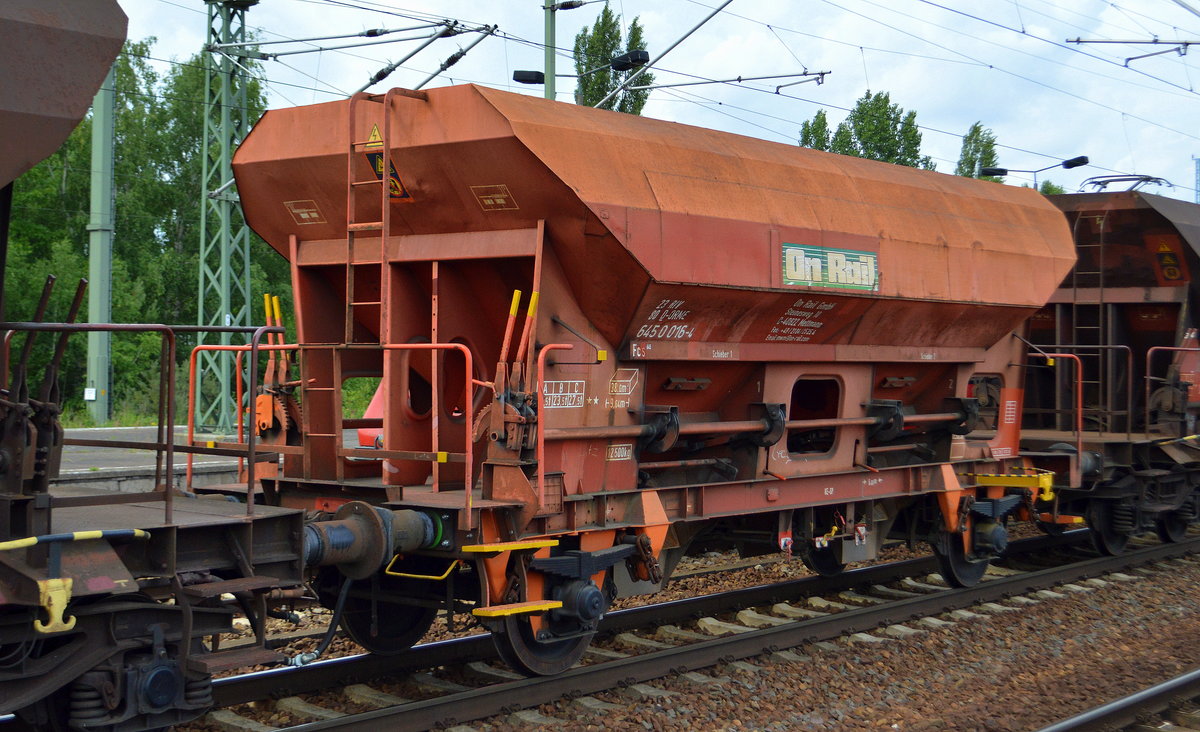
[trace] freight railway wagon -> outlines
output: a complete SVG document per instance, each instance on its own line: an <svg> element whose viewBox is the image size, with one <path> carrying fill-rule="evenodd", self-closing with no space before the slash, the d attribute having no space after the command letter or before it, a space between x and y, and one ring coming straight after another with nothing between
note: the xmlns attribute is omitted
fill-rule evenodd
<svg viewBox="0 0 1200 732"><path fill-rule="evenodd" d="M1053 485L1079 486L1078 453L1049 451L1057 476L1019 454L1026 323L1054 294L1076 259L1070 228L1060 211L1035 192L469 86L401 91L267 113L236 153L235 174L248 221L292 266L298 342L257 399L259 438L281 456L278 474L263 480L265 498L275 504L328 512L349 500L418 513L428 525L423 545L411 552L380 552L349 587L343 573L321 570L315 586L330 605L346 587L342 623L359 642L377 652L399 652L421 636L440 607L471 613L491 629L502 656L527 673L558 673L578 660L614 597L659 589L684 554L733 547L748 555L790 552L824 575L876 556L885 540L928 541L952 585L973 585L1007 542L1006 521L1054 514ZM343 391L360 379L381 379L372 416L345 415ZM995 409L980 415L983 394Z"/></svg>
<svg viewBox="0 0 1200 732"><path fill-rule="evenodd" d="M1078 261L1056 292L1029 322L1030 354L1022 435L1023 452L1041 467L1076 475L1062 484L1039 518L1050 531L1086 521L1099 548L1108 553L1121 552L1130 536L1154 530L1166 541L1179 541L1198 514L1196 417L1200 402L1200 344L1196 335L1197 289L1194 273L1200 272L1200 205L1137 191L1050 196L1050 200L1063 210L1075 238ZM994 392L985 384L977 395L995 411ZM1062 454L1082 456L1070 469Z"/></svg>

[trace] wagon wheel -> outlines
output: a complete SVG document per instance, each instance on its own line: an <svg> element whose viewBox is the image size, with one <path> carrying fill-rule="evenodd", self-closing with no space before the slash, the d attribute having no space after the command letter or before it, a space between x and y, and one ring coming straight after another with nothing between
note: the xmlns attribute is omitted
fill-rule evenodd
<svg viewBox="0 0 1200 732"><path fill-rule="evenodd" d="M845 569L845 564L840 560L832 547L817 548L812 546L807 546L799 552L800 558L807 568L823 577L833 577L838 575Z"/></svg>
<svg viewBox="0 0 1200 732"><path fill-rule="evenodd" d="M499 656L514 670L530 676L559 674L571 668L583 655L595 634L595 624L585 624L580 618L553 611L538 616L537 630L531 614L516 614L498 618L488 625ZM525 561L527 557L514 557L512 564L514 574L509 576L513 599L519 601L535 600L552 595L547 588L542 588L531 597Z"/></svg>
<svg viewBox="0 0 1200 732"><path fill-rule="evenodd" d="M376 602L373 611L370 597L348 597L341 620L341 626L354 641L370 652L379 655L394 655L405 652L424 636L432 624L437 612L436 608L381 602Z"/></svg>
<svg viewBox="0 0 1200 732"><path fill-rule="evenodd" d="M973 559L968 557L963 546L961 533L944 531L939 539L930 543L938 560L942 576L951 587L970 587L979 583L989 566L989 558Z"/></svg>
<svg viewBox="0 0 1200 732"><path fill-rule="evenodd" d="M1092 532L1092 539L1094 547L1102 554L1113 556L1123 553L1128 542L1129 534L1120 530L1116 527L1115 514L1116 502L1109 500L1097 500L1092 502L1087 512L1087 523Z"/></svg>
<svg viewBox="0 0 1200 732"><path fill-rule="evenodd" d="M570 626L557 628L549 615L544 617L542 631L537 635L550 635L544 641L536 638L528 615L516 615L506 617L492 631L493 641L498 653L504 661L514 669L527 675L556 675L569 669L582 657L595 633L586 632L564 638L555 634L556 630L560 633L571 630Z"/></svg>
<svg viewBox="0 0 1200 732"><path fill-rule="evenodd" d="M379 655L395 655L407 650L425 635L437 614L436 607L387 602L386 596L372 599L372 591L377 588L390 595L405 594L409 596L418 596L417 592L390 577L379 577L374 579L357 580L351 583L339 624L353 640L369 652ZM321 603L330 609L334 608L343 581L339 574L330 567L319 573L315 586Z"/></svg>
<svg viewBox="0 0 1200 732"><path fill-rule="evenodd" d="M1189 521L1177 511L1171 511L1163 514L1156 519L1156 531L1161 540L1166 543L1177 543L1183 541L1186 537Z"/></svg>

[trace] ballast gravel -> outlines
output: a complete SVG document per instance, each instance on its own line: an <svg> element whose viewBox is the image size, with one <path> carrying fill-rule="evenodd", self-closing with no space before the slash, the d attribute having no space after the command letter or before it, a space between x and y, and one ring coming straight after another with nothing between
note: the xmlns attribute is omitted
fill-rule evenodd
<svg viewBox="0 0 1200 732"><path fill-rule="evenodd" d="M547 718L563 730L1032 730L1200 665L1200 562L1176 561L1112 581L1083 583L1096 592L1063 589L1040 600L1013 598L1004 603L1007 613L980 607L978 617L957 619L946 613L916 632L892 633L881 627L870 634L887 640L877 643L824 642L698 671L714 681L701 683L694 675L650 681L647 687L667 694L632 694L620 689L588 697L589 705L567 699L535 708L534 713L478 720L455 729L487 732L546 729ZM779 561L773 556L753 565L723 552L684 560L683 572L664 592L619 601L617 606L631 606L791 579L810 574L798 560ZM310 721L268 702L241 706L235 711L276 728ZM348 713L367 711L375 706L333 691L304 698L328 709ZM375 681L374 689L412 699L431 695L402 679ZM362 652L356 644L339 636L327 656ZM880 560L893 561L920 555L901 547L888 547ZM211 718L175 728L190 732L222 729ZM328 612L313 607L302 625L318 627L327 621ZM440 618L424 641L465 634L448 630ZM285 653L308 650L315 640L293 642ZM744 565L731 572L703 573L732 563Z"/></svg>
<svg viewBox="0 0 1200 732"><path fill-rule="evenodd" d="M896 730L938 732L945 730L1012 732L1032 730L1200 666L1200 562L1174 561L1152 567L1152 572L1083 592L1061 592L1062 597L1021 606L1018 612L986 612L943 628L882 643L833 645L834 651L802 646L791 650L800 661L775 660L765 656L747 659L757 670L727 665L698 670L706 676L729 679L721 683L701 684L681 678L658 679L649 684L673 695L635 700L617 691L595 694L595 698L616 706L597 715L567 701L539 706L539 714L560 720L563 730ZM475 721L468 726L483 732L545 729L508 718Z"/></svg>

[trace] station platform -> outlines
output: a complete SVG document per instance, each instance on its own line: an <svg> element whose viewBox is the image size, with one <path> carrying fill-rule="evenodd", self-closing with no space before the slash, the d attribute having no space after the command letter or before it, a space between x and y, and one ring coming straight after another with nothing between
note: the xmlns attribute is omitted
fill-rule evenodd
<svg viewBox="0 0 1200 732"><path fill-rule="evenodd" d="M55 481L55 485L92 488L120 492L145 492L153 489L156 453L149 450L68 445L64 447L59 478ZM237 482L238 460L225 456L193 455L193 487ZM157 429L152 426L135 427L85 428L70 428L64 431L67 438L152 442L157 439ZM178 452L173 457L174 484L183 488L186 476L187 456ZM178 424L173 430L175 444L186 443L186 427Z"/></svg>

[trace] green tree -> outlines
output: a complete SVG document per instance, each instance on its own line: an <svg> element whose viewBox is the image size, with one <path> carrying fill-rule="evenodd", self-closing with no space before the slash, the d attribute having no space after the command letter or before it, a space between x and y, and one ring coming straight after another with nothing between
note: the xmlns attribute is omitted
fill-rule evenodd
<svg viewBox="0 0 1200 732"><path fill-rule="evenodd" d="M837 153L932 170L936 169L931 157L919 154L922 137L916 121L916 112L906 111L890 101L890 96L887 92L872 93L868 91L838 126L829 140L828 150ZM802 142L807 139L820 144L824 139L822 131L829 129L823 110L819 110L813 120L802 124L801 132Z"/></svg>
<svg viewBox="0 0 1200 732"><path fill-rule="evenodd" d="M1067 193L1064 187L1047 180L1043 180L1039 186L1038 191L1044 195L1058 195Z"/></svg>
<svg viewBox="0 0 1200 732"><path fill-rule="evenodd" d="M145 60L152 54L154 39L127 43L116 63L117 112L115 122L116 149L114 179L116 206L113 269L113 318L114 322L195 323L196 315L204 96L204 72L199 56L176 64L161 78ZM48 319L63 320L77 281L87 273L91 119L86 117L59 150L16 181L5 287L8 315L13 320L31 319L47 273L59 276ZM158 334L117 334L112 343L114 411L136 419L154 415L160 342ZM252 287L255 294L267 291L280 295L287 310L291 308L288 264L257 237L252 237ZM84 383L86 338L72 337L60 377L65 385ZM49 355L53 338L42 335L31 363L30 374L39 374ZM186 391L186 365L192 343L182 336L178 344L179 394ZM252 120L265 108L265 96L256 81L248 94ZM81 390L73 386L63 392L68 409L82 408Z"/></svg>
<svg viewBox="0 0 1200 732"><path fill-rule="evenodd" d="M594 106L638 70L634 69L621 72L612 70L609 65L612 58L630 51L646 49L642 27L636 17L630 24L628 38L623 41L620 16L612 12L606 3L590 30L586 25L576 36L574 43L575 71L577 75L575 102L581 105ZM649 96L649 89L631 90L626 89L600 107L632 114L640 114ZM652 85L655 78L652 72L645 72L635 80L635 85Z"/></svg>
<svg viewBox="0 0 1200 732"><path fill-rule="evenodd" d="M994 182L1001 182L999 177L976 175L981 168L997 167L998 161L996 150L996 137L990 129L982 127L981 122L977 122L970 126L968 132L964 135L959 159L955 171L955 175L967 177L974 177Z"/></svg>
<svg viewBox="0 0 1200 732"><path fill-rule="evenodd" d="M825 151L831 150L831 135L825 110L820 108L816 113L811 121L802 122L801 129L800 146Z"/></svg>

